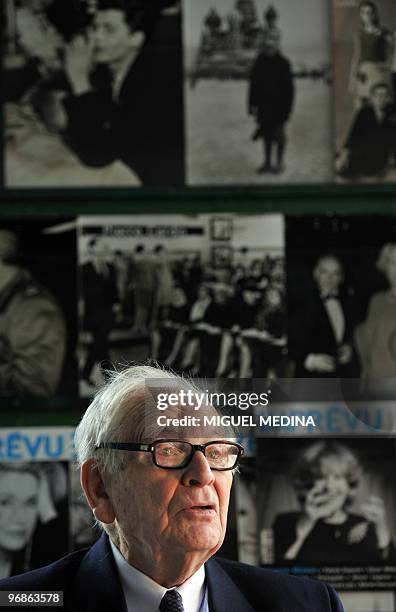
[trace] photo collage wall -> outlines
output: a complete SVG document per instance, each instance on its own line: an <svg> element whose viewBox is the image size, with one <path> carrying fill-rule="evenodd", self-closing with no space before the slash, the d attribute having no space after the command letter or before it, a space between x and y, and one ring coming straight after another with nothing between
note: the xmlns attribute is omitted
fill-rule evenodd
<svg viewBox="0 0 396 612"><path fill-rule="evenodd" d="M187 215L88 215L79 217L2 219L0 230L1 412L7 417L18 400L18 410L34 412L41 401L57 406L58 398L68 399L70 411L88 402L108 371L125 362L157 360L176 371L206 378L261 378L273 384L282 379L352 379L375 397L377 380L384 375L393 384L396 368L394 297L396 282L396 216L243 214L227 213ZM315 567L310 576L330 582L349 597L351 611L360 592L370 592L374 603L393 599L396 577L389 567L394 564L396 538L394 481L395 445L386 416L394 406L388 394L368 412L322 401L326 397L309 398L300 409L318 414L316 431L299 432L286 427L278 432L259 432L255 439L243 440L247 453L233 494L228 532L221 554L241 561L306 574ZM4 498L4 508L28 505L13 489L18 478L23 480L32 499L39 500L36 490L46 490L48 512L38 508L15 557L2 570L4 574L40 565L97 537L79 489L78 477L73 466L72 427L16 427L0 430L0 500ZM323 464L323 472L348 468L341 497L348 500L348 513L336 528L321 520L330 501L320 503L326 477L317 466ZM35 538L46 538L51 528L62 531L57 550L34 549ZM300 543L295 537L305 512L319 512L315 526ZM7 532L9 519L5 513L0 532ZM328 538L321 557L318 542ZM355 567L354 577L349 576L348 567ZM286 409L298 410L297 403Z"/></svg>
<svg viewBox="0 0 396 612"><path fill-rule="evenodd" d="M3 62L2 66L3 142L3 187L7 189L26 188L211 186L395 182L396 114L395 90L396 58L396 10L393 0L362 2L358 0L301 0L296 4L283 0L148 0L143 5L131 0L125 0L125 18L101 10L101 0L9 0L3 4Z"/></svg>
<svg viewBox="0 0 396 612"><path fill-rule="evenodd" d="M74 427L108 372L129 362L159 362L181 374L202 378L263 379L273 386L279 380L351 381L352 392L372 400L361 405L328 395L280 405L285 414L315 413L318 427L302 431L292 427L259 431L243 441L245 455L232 492L226 539L218 555L242 562L326 581L339 590L346 612L396 612L396 510L393 405L396 375L396 214L330 214L331 202L313 214L301 213L309 199L293 201L293 213L279 201L266 214L239 201L239 213L224 212L238 189L285 186L379 185L396 183L396 4L391 0L115 0L118 10L108 12L108 0L5 0L0 9L2 33L0 140L0 198L16 202L15 215L9 205L0 212L0 578L39 567L92 543L99 535L81 492L73 447ZM211 209L210 195L198 196L202 187L227 189L229 200ZM189 203L185 214L176 195L197 194L196 209ZM145 196L152 187L151 203L160 214L149 214ZM336 493L330 499L325 490L329 478ZM43 193L47 208L34 207ZM116 198L130 188L130 201ZM334 523L326 521L327 513L338 517ZM78 201L71 190L81 189Z"/></svg>

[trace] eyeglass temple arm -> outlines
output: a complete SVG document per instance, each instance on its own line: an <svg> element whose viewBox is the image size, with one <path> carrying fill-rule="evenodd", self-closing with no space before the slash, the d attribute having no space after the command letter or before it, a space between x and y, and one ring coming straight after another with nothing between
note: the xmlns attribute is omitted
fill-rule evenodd
<svg viewBox="0 0 396 612"><path fill-rule="evenodd" d="M104 442L95 447L97 449L101 449L105 448L109 449L137 451L151 451L151 444L132 443Z"/></svg>

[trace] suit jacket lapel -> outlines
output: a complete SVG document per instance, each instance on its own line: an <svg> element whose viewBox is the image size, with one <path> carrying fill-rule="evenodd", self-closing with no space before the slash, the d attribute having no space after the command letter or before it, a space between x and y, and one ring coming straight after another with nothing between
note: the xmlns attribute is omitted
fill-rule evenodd
<svg viewBox="0 0 396 612"><path fill-rule="evenodd" d="M208 588L208 592L209 608L210 612L255 612L254 609L246 599L242 593L219 564L213 559L206 562L206 576Z"/></svg>
<svg viewBox="0 0 396 612"><path fill-rule="evenodd" d="M66 609L75 612L96 612L99 610L106 610L106 612L126 612L127 609L122 589L115 565L115 563L106 534L102 534L100 538L88 552L84 558L77 573L67 605Z"/></svg>

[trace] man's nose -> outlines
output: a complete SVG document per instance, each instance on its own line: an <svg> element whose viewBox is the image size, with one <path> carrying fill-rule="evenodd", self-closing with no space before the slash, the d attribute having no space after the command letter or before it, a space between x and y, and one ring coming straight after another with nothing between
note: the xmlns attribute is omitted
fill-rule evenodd
<svg viewBox="0 0 396 612"><path fill-rule="evenodd" d="M184 471L182 481L185 486L198 486L203 487L211 484L214 480L214 476L206 458L201 451L196 451L191 461Z"/></svg>

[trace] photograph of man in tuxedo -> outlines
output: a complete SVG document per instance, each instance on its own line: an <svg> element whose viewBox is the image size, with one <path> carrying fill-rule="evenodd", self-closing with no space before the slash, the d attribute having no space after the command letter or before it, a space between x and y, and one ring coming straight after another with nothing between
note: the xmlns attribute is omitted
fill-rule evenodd
<svg viewBox="0 0 396 612"><path fill-rule="evenodd" d="M230 612L278 611L289 612L342 612L342 605L334 589L324 583L290 576L213 557L223 542L227 525L227 514L231 487L243 448L235 442L234 433L228 429L222 435L210 428L161 428L157 425L156 392L165 390L174 393L198 388L193 382L158 367L133 365L115 373L97 393L77 428L75 441L84 492L96 520L102 528L102 535L90 549L84 549L39 570L0 581L0 590L63 590L64 610L76 612L132 612L218 612L226 610ZM182 403L166 412L167 417L185 414L187 409ZM212 405L200 408L207 414L218 413Z"/></svg>
<svg viewBox="0 0 396 612"><path fill-rule="evenodd" d="M306 298L296 314L291 332L290 356L294 360L295 370L295 376L303 378L310 377L349 377L358 376L358 370L352 344L353 334L356 323L356 309L354 295L344 289L344 270L342 262L336 255L330 253L321 255L317 260L312 273L314 282L313 291Z"/></svg>

